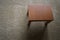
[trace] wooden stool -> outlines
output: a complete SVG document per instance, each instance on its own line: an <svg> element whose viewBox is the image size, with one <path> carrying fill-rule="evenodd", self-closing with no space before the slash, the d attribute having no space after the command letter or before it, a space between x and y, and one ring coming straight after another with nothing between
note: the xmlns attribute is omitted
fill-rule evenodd
<svg viewBox="0 0 60 40"><path fill-rule="evenodd" d="M28 8L28 12L27 13L29 22L28 20L28 27L30 27L31 22L34 21L46 21L45 26L46 28L47 26L47 24L53 20L52 9L51 11L51 6L47 5L29 5Z"/></svg>

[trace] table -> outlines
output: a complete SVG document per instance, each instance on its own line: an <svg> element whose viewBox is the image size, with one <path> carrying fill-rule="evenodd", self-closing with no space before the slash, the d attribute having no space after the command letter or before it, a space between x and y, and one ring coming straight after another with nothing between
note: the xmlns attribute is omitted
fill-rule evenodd
<svg viewBox="0 0 60 40"><path fill-rule="evenodd" d="M46 21L45 25L45 29L47 27L48 23L51 23L49 22L53 21L53 20L52 7L49 5L45 5L41 4L43 5L29 5L28 8L28 13L27 11L28 19L28 27L30 27L31 22L35 21L33 22L38 21Z"/></svg>

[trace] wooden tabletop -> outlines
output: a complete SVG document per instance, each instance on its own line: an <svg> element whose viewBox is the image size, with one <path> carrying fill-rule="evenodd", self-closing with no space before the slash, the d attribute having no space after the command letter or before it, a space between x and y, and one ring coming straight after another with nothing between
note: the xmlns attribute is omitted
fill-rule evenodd
<svg viewBox="0 0 60 40"><path fill-rule="evenodd" d="M53 20L53 16L52 13L51 6L47 5L29 5L28 7L28 11L29 17L28 15L29 20Z"/></svg>

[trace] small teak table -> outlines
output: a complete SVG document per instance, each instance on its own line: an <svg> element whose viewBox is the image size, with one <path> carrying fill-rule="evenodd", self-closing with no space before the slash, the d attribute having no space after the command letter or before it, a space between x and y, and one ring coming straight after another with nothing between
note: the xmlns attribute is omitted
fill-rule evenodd
<svg viewBox="0 0 60 40"><path fill-rule="evenodd" d="M34 21L46 21L45 26L46 28L47 26L47 24L53 20L52 10L50 5L29 5L28 8L28 13L27 11L28 19L28 27L30 27L30 23Z"/></svg>

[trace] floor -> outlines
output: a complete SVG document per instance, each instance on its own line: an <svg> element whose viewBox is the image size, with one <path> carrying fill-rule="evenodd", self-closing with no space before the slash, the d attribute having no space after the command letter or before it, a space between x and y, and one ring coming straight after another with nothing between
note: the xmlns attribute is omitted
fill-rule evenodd
<svg viewBox="0 0 60 40"><path fill-rule="evenodd" d="M0 0L0 40L60 40L60 0ZM27 23L28 25L28 19L26 15L27 13L28 4L50 4L52 7L52 9L54 17L54 21L53 21L50 23L49 24L44 34L45 35L41 35L43 34L43 31L42 31L44 27L44 22L33 22L32 21L31 26L29 30L27 30L28 28Z"/></svg>

